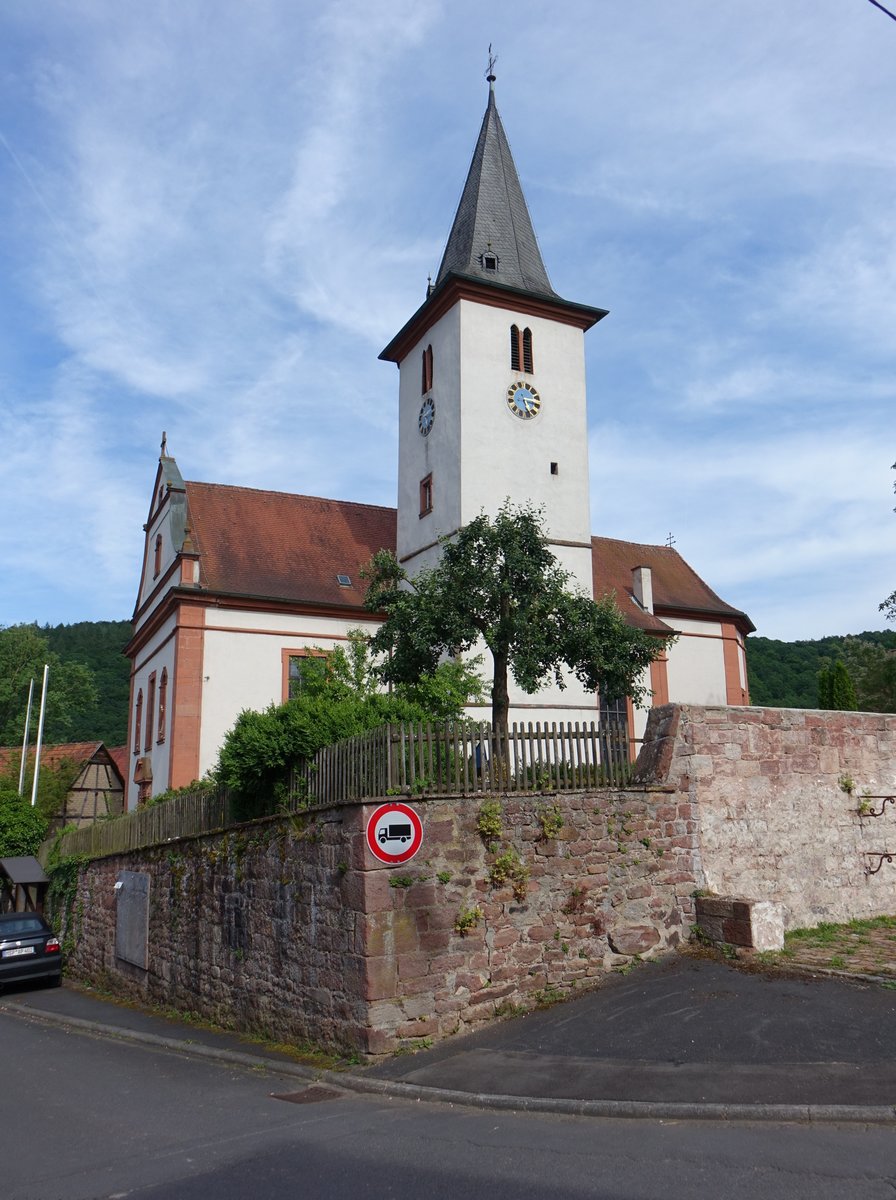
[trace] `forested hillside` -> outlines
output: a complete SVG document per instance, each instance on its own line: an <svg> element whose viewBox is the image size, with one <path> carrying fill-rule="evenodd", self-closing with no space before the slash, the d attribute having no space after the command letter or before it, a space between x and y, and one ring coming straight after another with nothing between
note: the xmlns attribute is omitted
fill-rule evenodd
<svg viewBox="0 0 896 1200"><path fill-rule="evenodd" d="M859 692L859 707L866 711L896 711L896 631L870 631L858 635L789 642L751 636L746 643L751 703L759 705L812 708L818 706L817 682L820 669L839 658L843 659Z"/></svg>
<svg viewBox="0 0 896 1200"><path fill-rule="evenodd" d="M76 662L86 665L93 674L97 697L96 702L82 707L73 714L71 727L67 730L67 740L76 742L98 740L111 747L123 745L127 737L130 665L121 652L133 633L131 621L79 622L75 624L39 627L39 631L63 662Z"/></svg>

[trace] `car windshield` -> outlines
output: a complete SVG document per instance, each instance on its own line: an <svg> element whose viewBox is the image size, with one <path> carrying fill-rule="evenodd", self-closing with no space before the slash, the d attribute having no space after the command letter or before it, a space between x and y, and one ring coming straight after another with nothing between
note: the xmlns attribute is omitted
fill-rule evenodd
<svg viewBox="0 0 896 1200"><path fill-rule="evenodd" d="M41 933L46 931L45 925L39 917L31 916L24 916L9 920L0 920L0 940L7 937Z"/></svg>

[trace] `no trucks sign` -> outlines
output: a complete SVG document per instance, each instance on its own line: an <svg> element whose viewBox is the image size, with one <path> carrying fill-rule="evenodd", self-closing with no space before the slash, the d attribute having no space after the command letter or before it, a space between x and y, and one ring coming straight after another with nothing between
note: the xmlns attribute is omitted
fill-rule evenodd
<svg viewBox="0 0 896 1200"><path fill-rule="evenodd" d="M392 865L402 864L414 857L422 845L423 831L421 818L415 810L405 803L393 802L378 806L368 820L366 828L366 840L369 851L380 861Z"/></svg>

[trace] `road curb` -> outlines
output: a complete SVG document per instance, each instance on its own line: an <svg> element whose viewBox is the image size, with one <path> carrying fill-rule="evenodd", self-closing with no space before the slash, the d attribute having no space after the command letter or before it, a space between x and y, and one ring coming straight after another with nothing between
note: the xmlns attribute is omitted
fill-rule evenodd
<svg viewBox="0 0 896 1200"><path fill-rule="evenodd" d="M890 1124L896 1122L896 1105L776 1104L603 1100L584 1100L467 1092L312 1068L298 1064L84 1019L6 1002L1 1010L21 1017L94 1035L165 1049L193 1057L256 1069L262 1069L309 1083L324 1083L341 1091L483 1109L606 1118L689 1120L735 1122L769 1122Z"/></svg>

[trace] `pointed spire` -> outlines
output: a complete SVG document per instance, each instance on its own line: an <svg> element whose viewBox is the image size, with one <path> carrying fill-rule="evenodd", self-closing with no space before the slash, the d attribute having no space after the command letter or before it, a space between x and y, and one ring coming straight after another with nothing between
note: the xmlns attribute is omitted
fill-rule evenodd
<svg viewBox="0 0 896 1200"><path fill-rule="evenodd" d="M490 56L488 102L470 168L436 280L437 287L449 273L476 278L555 298L541 255L506 135L496 105L494 87L494 60Z"/></svg>

